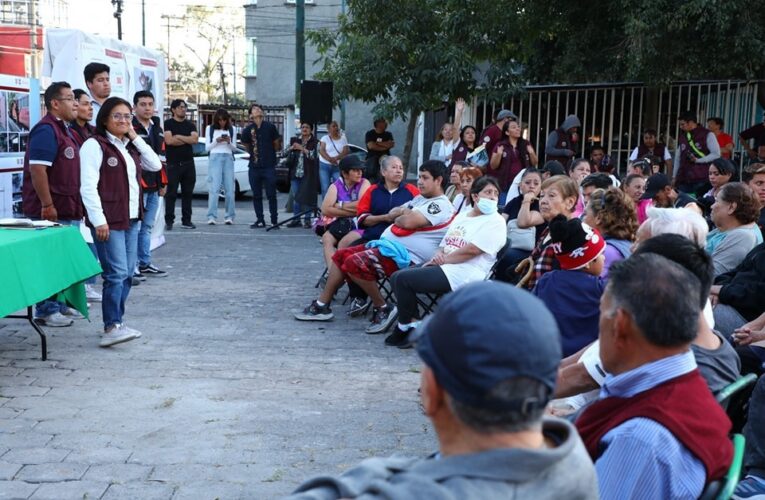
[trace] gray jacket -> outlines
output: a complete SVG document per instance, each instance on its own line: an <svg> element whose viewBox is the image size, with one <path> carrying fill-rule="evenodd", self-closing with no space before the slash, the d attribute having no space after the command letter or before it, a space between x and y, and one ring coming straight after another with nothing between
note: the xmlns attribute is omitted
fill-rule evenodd
<svg viewBox="0 0 765 500"><path fill-rule="evenodd" d="M396 457L367 459L338 477L323 476L306 481L288 498L294 500L323 500L350 498L403 500L476 499L484 500L512 498L554 499L565 498L571 500L598 499L597 482L593 465L574 427L566 421L555 418L544 419L543 432L549 440L558 443L558 447L535 450L525 449L496 449L475 454L423 459Z"/></svg>

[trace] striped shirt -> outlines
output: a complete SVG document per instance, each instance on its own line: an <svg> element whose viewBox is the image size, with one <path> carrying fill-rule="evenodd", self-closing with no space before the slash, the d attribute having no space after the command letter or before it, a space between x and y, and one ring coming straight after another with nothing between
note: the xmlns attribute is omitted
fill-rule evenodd
<svg viewBox="0 0 765 500"><path fill-rule="evenodd" d="M706 481L705 466L663 426L654 420L637 417L629 420L614 428L604 435L600 443L603 450L595 465L598 478L601 499L646 499L650 498L673 499L699 498ZM613 397L630 398L669 380L693 371L697 368L693 352L688 352L660 359L619 375L607 375L600 394L600 398Z"/></svg>

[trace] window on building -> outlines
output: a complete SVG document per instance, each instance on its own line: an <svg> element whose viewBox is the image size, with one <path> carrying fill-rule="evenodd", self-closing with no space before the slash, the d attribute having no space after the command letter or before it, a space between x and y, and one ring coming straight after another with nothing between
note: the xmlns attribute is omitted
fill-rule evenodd
<svg viewBox="0 0 765 500"><path fill-rule="evenodd" d="M246 62L246 76L251 77L257 76L257 37L252 37L248 39Z"/></svg>

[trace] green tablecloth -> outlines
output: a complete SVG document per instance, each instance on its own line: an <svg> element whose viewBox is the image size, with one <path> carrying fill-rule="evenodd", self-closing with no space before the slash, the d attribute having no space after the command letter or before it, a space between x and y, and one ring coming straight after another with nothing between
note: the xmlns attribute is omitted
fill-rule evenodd
<svg viewBox="0 0 765 500"><path fill-rule="evenodd" d="M0 318L41 301L55 294L59 293L59 300L66 301L87 317L88 311L83 281L101 272L100 266L76 227L63 226L36 230L0 228Z"/></svg>

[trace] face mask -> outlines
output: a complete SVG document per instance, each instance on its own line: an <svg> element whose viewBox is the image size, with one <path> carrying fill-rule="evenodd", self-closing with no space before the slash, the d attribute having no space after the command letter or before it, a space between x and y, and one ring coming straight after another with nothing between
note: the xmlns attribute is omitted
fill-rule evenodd
<svg viewBox="0 0 765 500"><path fill-rule="evenodd" d="M477 205L478 208L481 213L487 215L493 213L497 213L498 201L486 198L479 198Z"/></svg>

